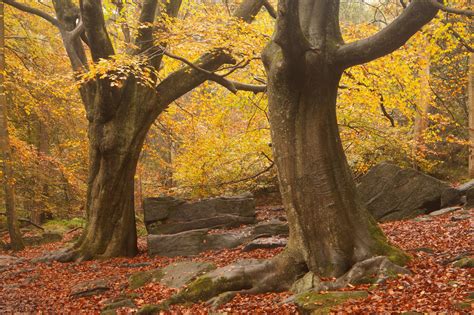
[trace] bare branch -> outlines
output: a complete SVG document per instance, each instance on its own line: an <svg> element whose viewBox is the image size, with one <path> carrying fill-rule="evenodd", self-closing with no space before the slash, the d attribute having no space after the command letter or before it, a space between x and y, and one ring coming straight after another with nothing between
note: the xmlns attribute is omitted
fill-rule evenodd
<svg viewBox="0 0 474 315"><path fill-rule="evenodd" d="M347 68L358 64L362 64L381 57L390 53L396 50L405 44L411 37L436 16L438 9L432 5L430 0L413 0L407 8L391 23L386 27L371 37L343 45L336 52L335 62L344 68Z"/></svg>
<svg viewBox="0 0 474 315"><path fill-rule="evenodd" d="M200 67L192 62L182 57L173 54L166 51L165 50L163 54L173 59L179 60L195 70L196 70L206 75L208 80L215 82L221 85L230 91L235 94L240 90L253 92L255 93L266 92L266 86L260 85L256 85L241 83L226 79L224 75L219 75L214 72L209 71Z"/></svg>
<svg viewBox="0 0 474 315"><path fill-rule="evenodd" d="M158 100L157 114L171 103L208 79L208 76L204 73L188 66L174 72L167 77L158 85L156 89ZM217 70L221 66L227 63L231 63L235 62L232 58L220 51L213 51L200 57L194 64L201 68L211 72ZM234 13L234 17L239 18L250 23L262 7L263 5L263 0L244 0Z"/></svg>
<svg viewBox="0 0 474 315"><path fill-rule="evenodd" d="M277 13L274 7L270 4L268 0L264 0L263 3L263 4L266 9L268 13L271 17L276 19L277 17Z"/></svg>
<svg viewBox="0 0 474 315"><path fill-rule="evenodd" d="M12 0L3 0L4 2L5 3L19 10L36 15L42 18L59 28L62 28L62 26L58 20L54 17L43 11Z"/></svg>
<svg viewBox="0 0 474 315"><path fill-rule="evenodd" d="M430 0L430 3L436 8L445 12L454 14L463 15L468 17L472 17L474 16L474 12L473 10L465 9L460 9L448 7L444 5L436 0Z"/></svg>

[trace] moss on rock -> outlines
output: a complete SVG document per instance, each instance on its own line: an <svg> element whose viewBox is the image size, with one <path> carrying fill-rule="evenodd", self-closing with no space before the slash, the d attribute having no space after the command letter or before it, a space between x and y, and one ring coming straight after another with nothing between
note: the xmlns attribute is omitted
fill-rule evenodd
<svg viewBox="0 0 474 315"><path fill-rule="evenodd" d="M453 263L453 266L459 268L474 268L474 259L471 257L465 257Z"/></svg>
<svg viewBox="0 0 474 315"><path fill-rule="evenodd" d="M103 311L112 310L114 310L122 307L135 308L136 306L131 299L122 299L106 305L103 309Z"/></svg>
<svg viewBox="0 0 474 315"><path fill-rule="evenodd" d="M130 276L128 280L129 284L129 287L134 290L135 289L139 288L149 283L154 282L160 281L163 276L163 273L161 269L157 269L155 270L143 271L135 273Z"/></svg>
<svg viewBox="0 0 474 315"><path fill-rule="evenodd" d="M373 237L374 241L373 250L374 253L379 255L386 256L391 262L400 266L404 266L411 260L411 256L406 253L400 249L389 244L387 239L373 218L371 218L371 225L370 232Z"/></svg>
<svg viewBox="0 0 474 315"><path fill-rule="evenodd" d="M146 305L145 305L138 310L136 314L139 315L150 315L157 314L161 311L164 310L162 306L152 304L148 304Z"/></svg>
<svg viewBox="0 0 474 315"><path fill-rule="evenodd" d="M331 309L332 308L348 300L353 299L359 299L366 298L369 294L365 291L336 291L324 293L319 293L312 291L314 292L309 292L298 295L295 299L295 302L298 307L299 311L303 314L329 314Z"/></svg>

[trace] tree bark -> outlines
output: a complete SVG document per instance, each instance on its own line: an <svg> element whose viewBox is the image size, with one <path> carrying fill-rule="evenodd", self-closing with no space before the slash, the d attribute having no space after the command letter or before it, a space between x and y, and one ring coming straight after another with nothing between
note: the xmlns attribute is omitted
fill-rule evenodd
<svg viewBox="0 0 474 315"><path fill-rule="evenodd" d="M470 54L468 69L468 100L469 106L468 104L469 112L469 137L470 141L469 160L469 177L474 179L474 53Z"/></svg>
<svg viewBox="0 0 474 315"><path fill-rule="evenodd" d="M4 14L4 4L2 0L0 4L0 143L2 170L2 181L4 192L5 204L8 230L10 238L11 248L14 250L20 250L24 248L24 245L18 225L15 204L14 182L12 164L11 150L9 138L7 115L7 100L5 88L5 81L4 74L6 69L5 54L5 37Z"/></svg>
<svg viewBox="0 0 474 315"><path fill-rule="evenodd" d="M428 126L428 115L430 107L430 97L431 93L430 86L430 54L428 50L429 43L427 39L423 38L419 56L420 60L419 81L419 94L415 116L414 123L414 132L413 157L413 168L418 169L417 157L423 154L424 134Z"/></svg>
<svg viewBox="0 0 474 315"><path fill-rule="evenodd" d="M266 49L266 63L268 74L269 113L275 161L277 166L283 202L287 213L290 229L290 238L287 249L306 263L308 269L316 274L324 276L340 276L358 262L379 255L386 255L396 259L404 255L387 244L383 235L370 215L358 199L354 181L346 160L338 128L336 114L336 100L341 70L316 56L308 56L303 64L283 62L279 46L273 43ZM310 63L312 57L319 62Z"/></svg>

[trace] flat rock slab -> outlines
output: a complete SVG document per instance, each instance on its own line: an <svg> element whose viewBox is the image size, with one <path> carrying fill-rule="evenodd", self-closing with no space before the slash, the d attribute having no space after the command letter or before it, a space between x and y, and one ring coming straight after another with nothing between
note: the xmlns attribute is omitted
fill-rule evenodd
<svg viewBox="0 0 474 315"><path fill-rule="evenodd" d="M334 291L332 292L319 293L313 292L309 292L301 294L296 296L294 301L297 306L299 311L303 314L329 314L331 309L332 308L349 300L354 299L362 299L368 297L368 293L365 291Z"/></svg>
<svg viewBox="0 0 474 315"><path fill-rule="evenodd" d="M0 272L10 269L10 267L22 262L25 259L7 255L0 255Z"/></svg>
<svg viewBox="0 0 474 315"><path fill-rule="evenodd" d="M437 216L456 211L463 209L460 207L448 207L450 208L446 208L435 211L430 213L430 216Z"/></svg>
<svg viewBox="0 0 474 315"><path fill-rule="evenodd" d="M209 229L203 229L181 232L181 233L162 235L149 235L147 239L148 245L148 251L151 256L156 255L169 257L184 256L193 256L209 250L228 249L233 248L264 236L288 235L288 223L275 220L272 221L265 222L246 228L240 231L216 233L209 233Z"/></svg>
<svg viewBox="0 0 474 315"><path fill-rule="evenodd" d="M132 289L136 289L152 282L159 282L171 288L179 288L190 282L196 278L217 268L214 264L207 262L201 262L185 261L172 264L162 268L145 271L137 272L133 274L129 277L129 287Z"/></svg>
<svg viewBox="0 0 474 315"><path fill-rule="evenodd" d="M196 262L188 261L184 262L181 262L169 265L162 269L163 276L159 282L171 288L179 288L190 282L200 276L212 270L216 269L216 266L214 264L207 262Z"/></svg>
<svg viewBox="0 0 474 315"><path fill-rule="evenodd" d="M252 224L256 222L255 211L255 202L252 194L244 194L244 195L229 197L220 197L191 202L171 197L146 198L143 205L145 222L148 233L157 235L164 234L170 234L197 229L208 228L212 229L217 228L226 228L237 227L244 224Z"/></svg>
<svg viewBox="0 0 474 315"><path fill-rule="evenodd" d="M149 235L147 239L148 245L148 251L150 255L156 255L169 257L184 256L191 256L196 255L202 252L210 250L234 248L242 244L248 240L250 236L240 233L209 234L207 229L187 231L175 234L165 235Z"/></svg>
<svg viewBox="0 0 474 315"><path fill-rule="evenodd" d="M287 235L289 234L289 230L288 223L286 222L275 219L272 219L272 220L264 222L259 223L253 227L252 234L256 236L263 235Z"/></svg>
<svg viewBox="0 0 474 315"><path fill-rule="evenodd" d="M437 179L412 169L404 169L392 164L386 163L381 163L372 168L361 180L357 188L359 195L372 215L380 222L394 221L413 218L422 214L427 214L441 208L441 196L445 190L453 189L448 184Z"/></svg>
<svg viewBox="0 0 474 315"><path fill-rule="evenodd" d="M287 239L286 238L278 237L272 237L268 238L259 238L251 241L241 250L244 252L252 251L258 249L270 249L274 248L285 247L287 243Z"/></svg>
<svg viewBox="0 0 474 315"><path fill-rule="evenodd" d="M110 286L108 281L104 279L99 279L97 280L88 281L82 282L77 284L71 288L70 296L75 298L82 297L91 296L101 294L106 291L110 290Z"/></svg>

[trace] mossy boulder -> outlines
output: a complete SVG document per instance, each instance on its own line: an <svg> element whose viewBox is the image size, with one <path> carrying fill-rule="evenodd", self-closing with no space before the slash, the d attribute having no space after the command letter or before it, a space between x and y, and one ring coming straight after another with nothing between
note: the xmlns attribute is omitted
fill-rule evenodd
<svg viewBox="0 0 474 315"><path fill-rule="evenodd" d="M298 310L303 314L329 314L331 309L336 306L345 302L352 299L362 299L367 297L368 293L365 291L333 291L331 292L323 293L311 292L307 292L296 296L295 300L295 304L298 306Z"/></svg>
<svg viewBox="0 0 474 315"><path fill-rule="evenodd" d="M185 261L182 262L171 264L162 269L163 274L160 282L165 285L171 288L179 288L195 279L200 276L217 268L213 263L205 262L201 262Z"/></svg>
<svg viewBox="0 0 474 315"><path fill-rule="evenodd" d="M453 263L453 266L459 268L474 268L474 259L471 257L467 257L460 259Z"/></svg>
<svg viewBox="0 0 474 315"><path fill-rule="evenodd" d="M129 286L132 290L137 289L146 285L149 283L154 282L159 282L163 276L163 272L162 269L153 269L155 270L143 271L137 272L133 274L128 278Z"/></svg>
<svg viewBox="0 0 474 315"><path fill-rule="evenodd" d="M172 264L160 269L139 272L132 274L129 278L129 285L131 289L136 289L152 282L159 282L171 288L179 288L190 282L200 276L217 268L214 264L206 262L199 262L185 261Z"/></svg>
<svg viewBox="0 0 474 315"><path fill-rule="evenodd" d="M123 299L115 301L113 303L107 304L103 308L101 313L108 311L115 310L123 307L130 308L136 308L136 306L132 300L130 299Z"/></svg>
<svg viewBox="0 0 474 315"><path fill-rule="evenodd" d="M163 306L151 304L148 304L143 306L137 311L136 315L150 315L159 314L160 311L164 310Z"/></svg>

